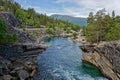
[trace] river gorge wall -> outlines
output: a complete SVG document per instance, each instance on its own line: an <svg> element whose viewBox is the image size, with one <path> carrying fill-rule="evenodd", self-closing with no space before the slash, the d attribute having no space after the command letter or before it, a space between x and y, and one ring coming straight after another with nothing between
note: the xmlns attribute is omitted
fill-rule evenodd
<svg viewBox="0 0 120 80"><path fill-rule="evenodd" d="M22 24L12 13L6 12L1 12L0 14L0 18L4 20L6 24L8 34L16 34L18 37L18 41L14 44L0 45L0 80L27 80L25 79L29 80L35 76L36 73L37 75L37 70L38 66L37 61L37 56L45 50L48 46L43 44L41 44L41 38L43 40L43 37L41 37L46 35L45 30L47 30L43 28L37 29L29 29L31 30L27 29L25 32L22 28ZM30 32L36 32L36 34L40 33L42 35L31 35ZM40 39L36 40L37 37L38 39L38 36L40 37Z"/></svg>
<svg viewBox="0 0 120 80"><path fill-rule="evenodd" d="M37 61L37 56L41 53L47 48L43 47L45 48L38 46L40 47L33 47L35 48L31 47L30 49L30 46L16 45L4 45L0 46L0 80L30 80L35 77L35 76L37 73L38 66Z"/></svg>
<svg viewBox="0 0 120 80"><path fill-rule="evenodd" d="M111 80L120 80L120 41L114 41L110 42L102 42L97 45L98 46L93 45L89 44L91 45L84 45L79 47L81 48L83 52L82 56L82 60L83 62L87 62L92 64L98 68L104 76Z"/></svg>

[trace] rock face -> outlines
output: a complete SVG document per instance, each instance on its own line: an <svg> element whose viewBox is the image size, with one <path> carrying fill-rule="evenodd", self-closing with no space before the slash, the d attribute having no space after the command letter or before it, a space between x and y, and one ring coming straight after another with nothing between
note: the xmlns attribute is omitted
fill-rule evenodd
<svg viewBox="0 0 120 80"><path fill-rule="evenodd" d="M22 30L21 25L22 23L18 20L16 18L12 13L7 12L3 12L1 13L0 14L0 18L1 18L5 21L7 28L7 32L10 34L17 34L19 39L18 38L18 43L17 43L13 45L0 45L0 80L31 80L31 78L33 78L37 73L38 66L37 65L37 58L36 58L38 54L43 52L45 49L49 47L50 46L39 44L35 41L34 41L32 36L28 33L31 33L28 31L34 31L33 33L37 30L35 29L31 29L26 31L26 32ZM40 28L38 32L41 32L41 30Z"/></svg>
<svg viewBox="0 0 120 80"><path fill-rule="evenodd" d="M18 36L18 42L23 43L32 43L33 41L32 36L22 30L19 30L20 27L21 29L21 25L22 23L17 19L16 18L12 13L6 12L2 12L4 13L0 13L0 18L1 18L5 21L7 28L8 33L11 34L17 34Z"/></svg>
<svg viewBox="0 0 120 80"><path fill-rule="evenodd" d="M12 13L7 12L4 12L0 13L0 18L4 19L8 27L13 27L20 28L22 23L18 20L16 18Z"/></svg>
<svg viewBox="0 0 120 80"><path fill-rule="evenodd" d="M38 70L37 71L38 67L36 57L38 55L34 54L34 56L30 55L26 56L28 57L22 55L21 58L15 59L14 61L12 60L11 62L11 58L7 59L5 57L1 57L0 55L0 80L24 80L30 77L32 78L36 75Z"/></svg>
<svg viewBox="0 0 120 80"><path fill-rule="evenodd" d="M120 74L120 41L116 41L112 42L104 44L104 46L102 47L97 47L96 51L97 50L100 54L101 53L110 61L114 68L114 72L115 71Z"/></svg>
<svg viewBox="0 0 120 80"><path fill-rule="evenodd" d="M20 57L20 53L23 53L24 51L23 47L18 45L3 45L5 46L1 45L0 48L0 55L7 59L19 58Z"/></svg>
<svg viewBox="0 0 120 80"><path fill-rule="evenodd" d="M37 62L37 58L35 57L39 56L37 55L43 52L47 47L37 46L33 47L29 46L17 45L1 45L0 48L0 80L24 80L30 77L30 78L35 76L37 73L38 67Z"/></svg>
<svg viewBox="0 0 120 80"><path fill-rule="evenodd" d="M20 78L20 80L24 80L29 77L29 76L28 72L24 70L20 70L19 72L18 70L18 74Z"/></svg>
<svg viewBox="0 0 120 80"><path fill-rule="evenodd" d="M88 62L92 64L98 68L102 73L102 74L111 80L120 80L120 51L119 53L120 49L120 45L119 41L116 41L112 42L106 42L103 44L104 43L100 43L99 45L92 47L94 46L89 45L85 45L80 47L83 51L84 52L82 56L82 61L84 62Z"/></svg>

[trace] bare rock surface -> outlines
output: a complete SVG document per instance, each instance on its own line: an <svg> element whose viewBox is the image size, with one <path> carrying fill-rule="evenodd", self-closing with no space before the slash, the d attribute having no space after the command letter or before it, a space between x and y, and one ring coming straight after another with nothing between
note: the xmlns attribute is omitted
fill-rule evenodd
<svg viewBox="0 0 120 80"><path fill-rule="evenodd" d="M23 31L22 29L22 31L18 29L21 28L22 23L20 23L22 22L18 20L12 13L7 12L3 12L1 13L0 14L0 18L1 18L5 21L7 28L8 33L11 34L17 34L19 39L19 42L22 43L32 43L33 41L32 36L28 34L28 33Z"/></svg>
<svg viewBox="0 0 120 80"><path fill-rule="evenodd" d="M24 80L29 77L29 73L28 72L24 70L20 70L19 72L18 70L18 73L20 80Z"/></svg>
<svg viewBox="0 0 120 80"><path fill-rule="evenodd" d="M110 42L102 42L97 45L96 46L91 44L92 45L88 44L90 45L84 45L80 47L84 53L82 55L82 61L84 62L88 62L92 64L98 68L103 74L103 75L112 80L120 80L120 41L114 41Z"/></svg>

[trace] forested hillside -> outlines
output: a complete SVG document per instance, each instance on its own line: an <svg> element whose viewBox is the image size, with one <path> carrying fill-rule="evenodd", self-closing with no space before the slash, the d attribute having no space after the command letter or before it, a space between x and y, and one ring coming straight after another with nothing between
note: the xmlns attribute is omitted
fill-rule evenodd
<svg viewBox="0 0 120 80"><path fill-rule="evenodd" d="M88 19L88 26L84 28L84 33L88 41L93 42L107 41L120 40L120 16L116 16L114 11L113 10L111 17L109 13L106 13L105 9L101 9L103 10L99 10L96 14L93 14L93 12L90 13Z"/></svg>
<svg viewBox="0 0 120 80"><path fill-rule="evenodd" d="M14 14L17 19L22 23L20 27L18 28L22 28L25 32L26 30L26 28L46 28L47 33L50 34L55 35L61 33L63 31L69 33L72 31L75 31L76 32L80 30L80 26L71 24L71 23L55 19L52 18L47 16L48 15L36 13L37 12L33 9L35 8L28 8L27 10L22 8L20 4L19 4L13 0L0 0L0 11L1 13L8 12ZM2 40L4 41L4 39L2 36L1 39ZM4 25L6 24L4 23L3 23ZM0 26L0 27L4 27L2 26ZM1 23L1 19L0 21ZM1 31L0 33L2 33Z"/></svg>

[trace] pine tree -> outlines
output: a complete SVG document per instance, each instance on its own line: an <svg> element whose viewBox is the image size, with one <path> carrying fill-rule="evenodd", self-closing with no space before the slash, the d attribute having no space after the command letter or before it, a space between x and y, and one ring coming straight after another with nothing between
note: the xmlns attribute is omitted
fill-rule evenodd
<svg viewBox="0 0 120 80"><path fill-rule="evenodd" d="M115 16L115 11L113 9L112 13L112 17L114 20Z"/></svg>

